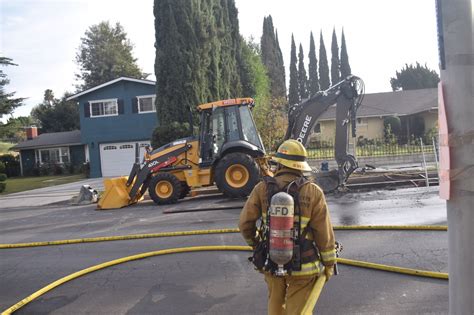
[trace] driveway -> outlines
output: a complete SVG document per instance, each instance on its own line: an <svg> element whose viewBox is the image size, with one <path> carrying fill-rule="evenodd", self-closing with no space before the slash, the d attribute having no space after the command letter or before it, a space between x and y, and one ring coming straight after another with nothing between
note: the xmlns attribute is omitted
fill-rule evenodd
<svg viewBox="0 0 474 315"><path fill-rule="evenodd" d="M88 185L97 190L103 190L103 178L91 178L71 183L36 189L6 195L0 197L0 208L14 208L18 207L41 206L49 204L68 201L73 197L78 195L82 185Z"/></svg>

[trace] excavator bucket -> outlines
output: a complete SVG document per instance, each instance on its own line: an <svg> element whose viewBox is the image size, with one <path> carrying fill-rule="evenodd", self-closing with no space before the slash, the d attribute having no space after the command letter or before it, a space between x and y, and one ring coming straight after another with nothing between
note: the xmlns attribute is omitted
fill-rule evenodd
<svg viewBox="0 0 474 315"><path fill-rule="evenodd" d="M104 179L104 184L105 190L99 200L97 208L101 210L116 209L128 206L137 202L143 198L141 195L136 197L133 199L130 198L129 193L133 186L133 185L128 186L128 188L126 184L128 179L127 175L122 177Z"/></svg>

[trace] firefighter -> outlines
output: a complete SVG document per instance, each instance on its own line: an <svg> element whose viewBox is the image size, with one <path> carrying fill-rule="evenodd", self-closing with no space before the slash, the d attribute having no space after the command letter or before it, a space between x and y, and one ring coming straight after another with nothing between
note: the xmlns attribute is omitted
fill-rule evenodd
<svg viewBox="0 0 474 315"><path fill-rule="evenodd" d="M264 278L268 287L268 314L300 314L319 275L324 272L327 280L331 279L336 261L335 240L332 226L324 194L317 185L306 180L298 189L296 196L294 222L299 224L299 235L304 238L299 244L299 253L292 252L300 265L290 264L288 275L281 276L273 272L266 251L264 257L257 269L264 273ZM268 229L267 210L272 201L269 197L270 191L270 186L267 181L263 181L256 185L245 204L240 216L239 227L242 235L248 244L254 248L254 259L260 255L259 251L268 239L265 239L263 230ZM295 140L287 140L282 143L273 159L278 163L278 169L273 180L281 191L289 190L288 185L304 179L303 172L312 170L306 160L307 156L306 150L302 144ZM266 265L262 268L262 262L266 259ZM263 223L257 228L257 221Z"/></svg>

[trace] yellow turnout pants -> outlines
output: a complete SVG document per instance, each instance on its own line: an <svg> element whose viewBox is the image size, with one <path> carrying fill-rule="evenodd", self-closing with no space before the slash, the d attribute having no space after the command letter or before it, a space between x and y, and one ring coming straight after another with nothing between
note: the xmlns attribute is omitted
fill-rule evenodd
<svg viewBox="0 0 474 315"><path fill-rule="evenodd" d="M268 315L275 315L286 314L288 315L301 314L306 302L317 279L317 275L311 276L289 276L279 277L273 276L269 273L264 273L265 281L268 287Z"/></svg>

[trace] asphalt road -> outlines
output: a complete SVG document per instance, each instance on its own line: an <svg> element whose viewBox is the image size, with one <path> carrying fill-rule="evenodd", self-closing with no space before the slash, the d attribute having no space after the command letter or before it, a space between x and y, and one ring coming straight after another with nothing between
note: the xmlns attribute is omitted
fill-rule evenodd
<svg viewBox="0 0 474 315"><path fill-rule="evenodd" d="M199 252L152 257L115 266L86 275L54 289L19 310L19 314L266 314L266 287L261 275L257 273L247 261L248 252ZM175 206L157 207L150 201L119 210L95 211L93 206L54 206L0 209L1 243L13 243L90 237L236 227L240 209L187 212L178 212L195 208L205 209L213 206L226 207L239 206L243 201L227 201L211 196L183 201ZM0 250L0 310L4 310L35 291L64 276L96 264L135 254L169 248L205 245L245 245L238 233L148 239L29 248ZM340 274L327 283L316 307L315 313L323 314L446 314L448 310L448 281L422 278L340 265ZM438 198L436 189L406 189L394 191L381 191L327 198L334 225L371 224L446 224L446 203ZM341 257L418 269L447 272L447 233L432 231L336 231L337 239L345 246ZM167 215L162 211L175 211Z"/></svg>

